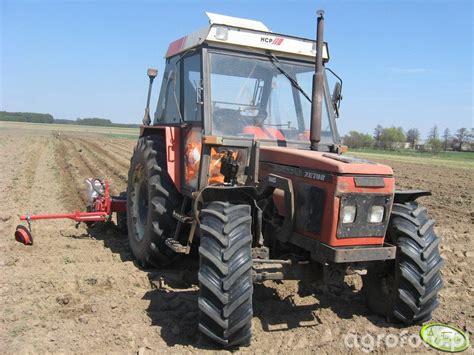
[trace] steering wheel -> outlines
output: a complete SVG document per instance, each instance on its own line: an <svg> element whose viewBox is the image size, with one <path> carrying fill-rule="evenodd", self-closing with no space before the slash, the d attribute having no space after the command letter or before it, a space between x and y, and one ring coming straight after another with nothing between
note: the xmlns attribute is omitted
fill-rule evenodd
<svg viewBox="0 0 474 355"><path fill-rule="evenodd" d="M238 110L218 108L213 109L213 116L214 132L218 132L222 134L235 136L242 132L243 127L247 125L244 119L240 114Z"/></svg>
<svg viewBox="0 0 474 355"><path fill-rule="evenodd" d="M253 125L258 127L262 127L264 126L264 122L266 119L268 115L268 113L264 110L260 110L256 116L254 117L252 117L253 123Z"/></svg>

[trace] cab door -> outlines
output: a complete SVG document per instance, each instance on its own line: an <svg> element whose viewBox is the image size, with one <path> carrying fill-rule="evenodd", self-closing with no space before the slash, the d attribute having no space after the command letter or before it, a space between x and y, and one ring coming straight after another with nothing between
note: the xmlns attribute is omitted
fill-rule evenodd
<svg viewBox="0 0 474 355"><path fill-rule="evenodd" d="M182 193L189 195L198 189L199 175L200 171L202 150L203 105L202 62L201 51L197 51L192 54L185 56L181 61L181 73L180 80L181 84L180 103L185 128L181 129L182 157Z"/></svg>

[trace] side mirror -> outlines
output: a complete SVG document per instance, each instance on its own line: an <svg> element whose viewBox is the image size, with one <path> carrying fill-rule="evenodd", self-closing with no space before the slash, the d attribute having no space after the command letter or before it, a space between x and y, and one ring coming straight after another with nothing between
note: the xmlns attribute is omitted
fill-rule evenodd
<svg viewBox="0 0 474 355"><path fill-rule="evenodd" d="M335 113L335 117L339 117L339 111L340 103L342 99L342 85L340 82L336 82L334 87L331 99L333 107Z"/></svg>

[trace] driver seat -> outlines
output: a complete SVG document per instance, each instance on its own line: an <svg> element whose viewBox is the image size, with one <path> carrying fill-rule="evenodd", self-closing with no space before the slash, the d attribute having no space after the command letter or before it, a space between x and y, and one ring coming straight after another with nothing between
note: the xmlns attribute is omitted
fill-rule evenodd
<svg viewBox="0 0 474 355"><path fill-rule="evenodd" d="M243 133L246 134L252 135L257 139L269 139L285 141L285 137L280 130L274 127L267 127L249 126L245 126L243 129Z"/></svg>

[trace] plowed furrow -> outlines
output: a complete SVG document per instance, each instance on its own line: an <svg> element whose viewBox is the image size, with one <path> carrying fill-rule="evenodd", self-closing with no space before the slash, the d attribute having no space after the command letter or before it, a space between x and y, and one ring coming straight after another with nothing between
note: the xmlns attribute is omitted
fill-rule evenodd
<svg viewBox="0 0 474 355"><path fill-rule="evenodd" d="M135 147L137 140L125 139L116 139L110 142L112 142L112 143L122 147L125 149L127 149L129 151L133 151L134 146Z"/></svg>
<svg viewBox="0 0 474 355"><path fill-rule="evenodd" d="M113 175L122 180L126 181L126 177L123 171L125 170L126 166L123 162L119 163L108 158L104 153L104 151L97 151L96 149L86 142L78 140L71 140L71 143L79 150L81 150L83 158L93 164L101 174L101 176L108 176Z"/></svg>
<svg viewBox="0 0 474 355"><path fill-rule="evenodd" d="M60 176L62 196L64 201L73 209L84 209L87 200L84 191L84 178L90 176L94 176L95 173L90 165L83 161L83 159L70 141L63 139L57 139L55 144L56 152L56 159L60 169Z"/></svg>
<svg viewBox="0 0 474 355"><path fill-rule="evenodd" d="M109 152L110 150L114 151L114 150L118 152L120 151L123 155L123 156L128 158L129 159L133 153L134 144L133 146L125 146L115 142L107 142L105 145L106 148Z"/></svg>
<svg viewBox="0 0 474 355"><path fill-rule="evenodd" d="M118 165L127 169L128 170L129 162L130 157L122 153L118 152L113 148L109 146L100 144L95 142L91 140L83 140L82 143L86 144L89 149L95 152L95 153L114 165Z"/></svg>
<svg viewBox="0 0 474 355"><path fill-rule="evenodd" d="M95 174L91 176L86 176L83 178L90 177L95 177L107 179L110 182L112 194L116 194L125 189L125 184L127 180L127 176L125 174L128 168L123 164L120 165L122 166L112 165L111 160L106 159L103 155L94 150L81 140L67 138L74 147L76 151L81 151L80 156L85 165L90 166Z"/></svg>

